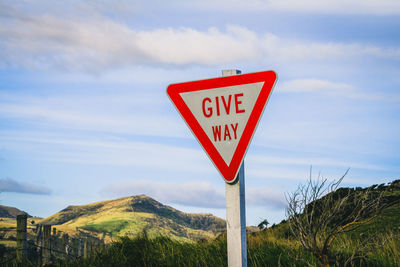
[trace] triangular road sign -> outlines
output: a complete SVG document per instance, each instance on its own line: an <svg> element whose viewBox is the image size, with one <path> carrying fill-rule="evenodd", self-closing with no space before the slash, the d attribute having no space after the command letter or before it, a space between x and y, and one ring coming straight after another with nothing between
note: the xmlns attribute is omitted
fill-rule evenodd
<svg viewBox="0 0 400 267"><path fill-rule="evenodd" d="M226 182L231 183L235 182L237 174L262 113L271 93L277 77L275 71L266 71L254 73L216 78L182 83L172 84L168 86L167 93L197 139L223 177Z"/></svg>

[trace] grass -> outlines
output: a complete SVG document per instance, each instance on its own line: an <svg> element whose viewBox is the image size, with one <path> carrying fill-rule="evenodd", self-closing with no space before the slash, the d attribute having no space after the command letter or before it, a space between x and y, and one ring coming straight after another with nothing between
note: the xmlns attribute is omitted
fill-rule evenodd
<svg viewBox="0 0 400 267"><path fill-rule="evenodd" d="M82 229L98 233L109 233L114 234L118 233L121 229L125 228L129 221L125 220L121 219L122 220L111 220L102 222L97 224L93 223L88 223L80 228L82 228Z"/></svg>
<svg viewBox="0 0 400 267"><path fill-rule="evenodd" d="M186 266L190 267L195 266L227 266L226 239L222 237L212 241L201 241L192 243L182 242L161 236L153 239L149 238L145 233L135 238L122 237L119 241L112 243L110 247L101 252L97 253L86 259L82 259L59 263L60 266ZM290 255L298 253L303 253L298 248L292 247L286 247L275 240L265 237L250 237L248 252L248 266L308 266ZM306 253L304 260L312 263L313 261L310 255Z"/></svg>
<svg viewBox="0 0 400 267"><path fill-rule="evenodd" d="M400 266L400 247L399 232L387 232L385 233L378 233L367 235L362 235L359 238L355 238L354 235L344 235L339 237L335 242L333 248L333 253L338 260L338 261L343 262L352 255L356 256L354 260L362 266Z"/></svg>
<svg viewBox="0 0 400 267"><path fill-rule="evenodd" d="M165 236L150 237L145 230L140 235L133 237L120 237L109 244L106 248L92 252L88 258L70 259L59 260L55 262L55 266L130 266L227 266L226 235L220 235L217 239L192 242L184 242ZM287 232L287 224L283 223L278 226L247 235L248 261L248 266L316 266L316 260L311 254L303 249L298 241L293 239ZM370 244L363 245L366 235L344 235L337 238L333 244L332 251L331 266L344 266L347 259L354 255L353 266L380 267L400 266L400 243L398 231L375 234L376 239ZM31 262L20 265L11 264L7 266L35 266L35 260L31 258ZM364 254L357 254L357 250L365 245L366 249Z"/></svg>
<svg viewBox="0 0 400 267"><path fill-rule="evenodd" d="M0 240L0 245L3 245L10 248L16 248L16 241L12 240Z"/></svg>

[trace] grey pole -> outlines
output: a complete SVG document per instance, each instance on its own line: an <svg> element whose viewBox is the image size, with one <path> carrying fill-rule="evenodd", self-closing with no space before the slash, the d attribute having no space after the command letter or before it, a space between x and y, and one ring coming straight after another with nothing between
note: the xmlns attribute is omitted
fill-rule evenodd
<svg viewBox="0 0 400 267"><path fill-rule="evenodd" d="M230 267L247 267L247 255L246 232L245 205L245 185L244 164L244 160L241 166L235 184L230 184L226 183L226 211L227 233L227 243L228 265ZM229 76L241 74L241 70L222 70L222 76Z"/></svg>

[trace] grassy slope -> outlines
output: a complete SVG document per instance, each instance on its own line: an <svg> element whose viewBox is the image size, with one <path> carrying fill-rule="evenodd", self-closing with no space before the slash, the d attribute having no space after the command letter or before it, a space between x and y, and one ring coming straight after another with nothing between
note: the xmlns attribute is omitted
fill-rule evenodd
<svg viewBox="0 0 400 267"><path fill-rule="evenodd" d="M0 217L0 244L6 245L8 247L16 247L16 218ZM33 232L34 227L31 222L36 222L41 220L43 218L35 217L30 217L27 222L28 226L27 232L28 236L28 239L32 239L35 235Z"/></svg>
<svg viewBox="0 0 400 267"><path fill-rule="evenodd" d="M126 235L129 236L134 236L146 229L149 236L164 235L172 237L181 240L195 240L205 238L213 238L224 228L225 224L223 220L208 214L187 214L171 208L143 195L140 196L123 198L112 200L99 202L81 206L71 206L58 213L43 220L41 223L54 225L59 230L74 235L78 233L76 228L92 232L100 238L105 237L106 241L110 241L113 237Z"/></svg>
<svg viewBox="0 0 400 267"><path fill-rule="evenodd" d="M362 233L386 233L394 231L400 231L400 182L398 182L389 186L384 187L382 190L386 190L384 194L385 197L390 197L391 200L386 201L389 203L395 203L388 207L384 208L376 218L365 224L355 230L350 234L359 235ZM282 222L274 227L276 232L283 236L289 236L289 229L288 225L286 221L282 221ZM380 190L379 188L374 190Z"/></svg>
<svg viewBox="0 0 400 267"><path fill-rule="evenodd" d="M25 214L29 217L31 217L30 215L25 212L18 209L14 207L4 206L5 205L0 205L0 217L3 218L16 218L16 216L21 214Z"/></svg>

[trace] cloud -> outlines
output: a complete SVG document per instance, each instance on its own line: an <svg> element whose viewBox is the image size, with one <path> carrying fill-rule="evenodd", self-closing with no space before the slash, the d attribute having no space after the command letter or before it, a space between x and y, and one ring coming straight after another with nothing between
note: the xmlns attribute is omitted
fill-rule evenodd
<svg viewBox="0 0 400 267"><path fill-rule="evenodd" d="M62 15L66 12L72 12L80 15L87 14L109 14L115 17L120 18L132 17L141 12L145 14L149 9L164 12L169 9L182 10L188 12L195 10L208 11L217 9L220 13L227 12L285 12L299 14L342 14L393 15L400 14L400 4L398 0L305 0L300 1L296 0L249 0L245 1L239 0L193 0L189 1L175 0L166 1L162 0L145 1L139 0L117 0L87 1L67 0L60 2L48 0L39 0L37 1L24 1L23 4L19 3L13 5L19 7L23 7L29 10L36 11L47 10ZM5 4L1 4L0 13L6 13Z"/></svg>
<svg viewBox="0 0 400 267"><path fill-rule="evenodd" d="M146 181L140 180L142 181L127 182L108 186L102 190L102 193L117 196L121 196L145 194L159 201L179 204L187 206L213 208L225 208L225 203L224 194L213 188L210 183L200 182L176 183L154 182Z"/></svg>
<svg viewBox="0 0 400 267"><path fill-rule="evenodd" d="M257 167L251 168L246 172L246 176L250 177L259 178L267 180L273 180L278 181L289 180L297 181L302 180L306 180L307 178L307 174L305 171L294 169L296 168L285 168L273 167L269 166L267 169L265 166L259 166Z"/></svg>
<svg viewBox="0 0 400 267"><path fill-rule="evenodd" d="M14 15L10 11L7 16L3 16L2 23L0 27L0 46L4 49L5 53L0 54L3 65L29 69L47 69L67 71L81 71L97 73L118 68L123 68L137 66L174 66L197 65L214 66L224 64L256 62L309 62L313 60L335 60L339 58L346 59L350 57L369 56L394 60L400 59L400 48L385 48L354 43L347 44L339 43L321 43L287 39L283 39L276 35L269 33L258 33L242 26L230 25L222 30L213 26L203 31L188 27L137 30L119 21L100 15L82 17L70 15L66 16L56 16L48 14Z"/></svg>
<svg viewBox="0 0 400 267"><path fill-rule="evenodd" d="M284 82L279 85L279 91L282 92L328 92L333 93L338 92L342 93L343 92L347 92L355 90L353 86L343 83L337 83L329 81L316 79L298 79Z"/></svg>
<svg viewBox="0 0 400 267"><path fill-rule="evenodd" d="M121 93L112 95L99 93L89 97L79 93L71 95L67 94L62 94L55 96L43 97L0 93L0 117L24 121L24 124L33 122L36 125L43 126L53 129L59 128L114 133L126 133L139 135L172 137L188 137L188 132L179 117L164 112L160 115L159 110L163 110L166 103L172 108L169 103L164 91L155 94L131 93Z"/></svg>
<svg viewBox="0 0 400 267"><path fill-rule="evenodd" d="M202 182L188 182L184 183L162 182L153 182L141 180L141 181L126 182L109 186L103 189L101 193L114 196L123 196L145 194L159 201L178 204L186 206L209 208L225 208L225 196L223 192L213 187L210 183ZM284 194L275 189L259 188L246 188L246 202L248 205L265 206L269 206L278 209L284 208L286 204Z"/></svg>
<svg viewBox="0 0 400 267"><path fill-rule="evenodd" d="M385 102L394 103L400 102L400 94L378 93L366 93L359 90L350 84L334 82L326 80L316 79L310 78L312 79L298 79L286 81L278 84L276 91L286 93L300 92L309 93L322 93L332 95L337 95L343 97L355 99L367 100L374 101L381 101Z"/></svg>
<svg viewBox="0 0 400 267"><path fill-rule="evenodd" d="M21 119L28 121L35 121L39 124L50 126L53 128L59 127L73 129L97 131L120 133L128 133L141 135L158 136L174 136L185 137L185 133L181 124L177 120L165 115L147 114L135 114L132 112L129 114L101 114L93 112L63 109L64 108L55 108L40 106L36 104L24 105L20 102L15 104L5 104L0 107L0 116Z"/></svg>
<svg viewBox="0 0 400 267"><path fill-rule="evenodd" d="M270 12L275 11L298 13L304 13L308 14L312 13L323 14L359 14L382 15L393 15L400 14L400 3L396 0L326 0L322 1L318 0L304 0L300 1L296 0L249 0L245 1L237 0L222 0L218 1L208 0L194 0L189 3L183 4L186 8L194 8L193 6L207 10L213 9L234 11L238 12L249 11L257 12L262 11L266 11ZM175 6L182 2L180 0L174 0Z"/></svg>
<svg viewBox="0 0 400 267"><path fill-rule="evenodd" d="M130 141L118 138L107 138L88 136L61 136L47 135L43 133L27 132L23 133L13 132L5 132L1 133L1 139L8 142L2 144L5 150L19 151L25 155L33 153L34 157L38 160L54 162L61 162L110 166L135 166L149 170L159 170L188 172L205 175L213 171L212 166L204 153L197 147L196 149L153 142L135 141Z"/></svg>
<svg viewBox="0 0 400 267"><path fill-rule="evenodd" d="M360 162L352 162L343 160L339 160L328 158L318 157L314 157L309 158L305 157L290 157L272 156L250 155L246 158L254 164L267 165L289 165L312 166L310 165L319 166L332 166L337 167L350 168L348 167L354 168L370 170L384 170L383 167L376 164L368 164Z"/></svg>
<svg viewBox="0 0 400 267"><path fill-rule="evenodd" d="M275 188L249 188L247 189L246 190L246 203L252 205L263 206L267 206L272 207L279 210L279 209L283 209L286 207L286 203L284 193L279 191Z"/></svg>
<svg viewBox="0 0 400 267"><path fill-rule="evenodd" d="M245 1L239 0L193 0L189 1L175 0L171 0L167 2L163 0L155 0L151 1L133 0L128 1L124 0L83 1L71 0L66 0L59 3L49 0L39 0L31 3L25 0L23 5L31 10L38 10L37 5L43 9L62 14L62 11L81 13L107 13L117 17L125 17L135 15L140 12L145 12L149 9L164 11L169 8L177 10L201 10L203 11L216 10L223 12L287 12L299 14L357 14L380 15L393 15L400 14L400 3L396 0L326 0L322 1L318 0L249 0Z"/></svg>
<svg viewBox="0 0 400 267"><path fill-rule="evenodd" d="M9 178L3 178L1 179L0 180L0 192L11 192L28 194L49 195L51 194L51 190L49 188L42 186L35 185L27 183L21 183L13 179Z"/></svg>

